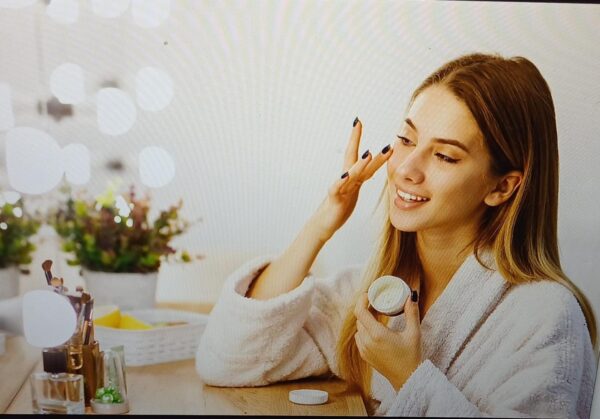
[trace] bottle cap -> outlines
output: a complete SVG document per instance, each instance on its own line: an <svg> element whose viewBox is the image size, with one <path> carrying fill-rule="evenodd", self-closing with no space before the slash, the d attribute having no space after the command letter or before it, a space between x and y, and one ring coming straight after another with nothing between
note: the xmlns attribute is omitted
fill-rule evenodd
<svg viewBox="0 0 600 419"><path fill-rule="evenodd" d="M59 346L61 347L44 348L42 352L43 367L44 371L53 374L63 373L67 372L67 348L64 346Z"/></svg>
<svg viewBox="0 0 600 419"><path fill-rule="evenodd" d="M326 403L328 400L328 393L325 391L309 389L301 389L299 390L293 390L289 392L289 400L294 403L298 404L307 405L317 405Z"/></svg>

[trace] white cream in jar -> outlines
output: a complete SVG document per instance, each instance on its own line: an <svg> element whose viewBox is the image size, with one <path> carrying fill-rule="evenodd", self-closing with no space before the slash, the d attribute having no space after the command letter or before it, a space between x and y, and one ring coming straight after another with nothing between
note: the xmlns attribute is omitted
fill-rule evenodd
<svg viewBox="0 0 600 419"><path fill-rule="evenodd" d="M379 278L372 283L368 290L368 299L372 307L379 312L386 315L393 316L402 313L405 304L411 293L410 287L400 278L391 275L387 275Z"/></svg>

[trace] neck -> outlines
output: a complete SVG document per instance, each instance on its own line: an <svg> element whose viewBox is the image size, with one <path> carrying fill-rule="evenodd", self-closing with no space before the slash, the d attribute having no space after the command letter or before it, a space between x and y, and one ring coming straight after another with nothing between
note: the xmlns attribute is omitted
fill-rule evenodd
<svg viewBox="0 0 600 419"><path fill-rule="evenodd" d="M471 243L476 233L472 227L467 227L460 229L455 229L451 232L441 232L425 231L417 233L417 249L422 268L421 287L426 289L428 293L441 293L449 282L454 274L473 250Z"/></svg>

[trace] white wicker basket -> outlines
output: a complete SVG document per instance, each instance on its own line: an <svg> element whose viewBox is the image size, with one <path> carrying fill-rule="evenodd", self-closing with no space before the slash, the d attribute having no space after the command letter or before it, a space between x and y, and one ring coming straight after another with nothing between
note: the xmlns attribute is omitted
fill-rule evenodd
<svg viewBox="0 0 600 419"><path fill-rule="evenodd" d="M125 362L127 366L141 366L194 358L199 341L208 319L208 315L168 309L147 309L143 310L134 310L123 312L128 313L141 320L149 323L183 321L189 324L162 327L146 330L124 330L99 326L95 326L95 336L100 345L100 350L106 349L120 345L124 345Z"/></svg>

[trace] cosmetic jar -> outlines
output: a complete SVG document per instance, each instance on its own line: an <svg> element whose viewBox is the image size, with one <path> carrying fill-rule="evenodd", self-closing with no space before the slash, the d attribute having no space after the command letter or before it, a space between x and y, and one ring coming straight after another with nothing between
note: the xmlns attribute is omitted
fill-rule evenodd
<svg viewBox="0 0 600 419"><path fill-rule="evenodd" d="M410 287L400 278L390 275L386 275L375 280L370 286L368 290L368 299L371 306L380 313L390 316L394 316L403 313L405 302L410 297L411 291Z"/></svg>

